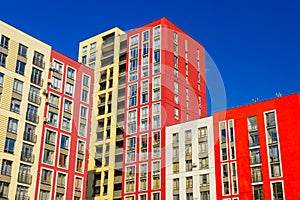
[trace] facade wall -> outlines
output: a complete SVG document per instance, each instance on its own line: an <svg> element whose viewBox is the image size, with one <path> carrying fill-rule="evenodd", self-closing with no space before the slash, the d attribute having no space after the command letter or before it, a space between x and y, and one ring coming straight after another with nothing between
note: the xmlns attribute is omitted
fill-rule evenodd
<svg viewBox="0 0 300 200"><path fill-rule="evenodd" d="M35 195L35 199L85 199L86 191L88 156L90 125L90 121L92 110L93 74L93 70L63 55L56 51L51 50L51 69L48 74L48 84L47 89L43 92L47 99L46 105L44 111L44 124L41 139L41 146L39 156L39 161L38 176L36 181L37 189Z"/></svg>
<svg viewBox="0 0 300 200"><path fill-rule="evenodd" d="M0 180L1 196L8 199L27 198L34 199L34 193L36 189L36 184L38 164L38 158L42 133L43 122L42 118L44 110L45 100L46 98L42 95L42 91L47 88L47 82L51 47L44 43L20 31L1 21L0 22L0 35L1 39L0 52L1 61L0 72L1 79L0 94L1 98L0 111L0 159L1 171ZM34 70L40 73L34 76ZM7 43L4 41L7 36ZM31 129L27 129L30 125Z"/></svg>
<svg viewBox="0 0 300 200"><path fill-rule="evenodd" d="M215 172L214 147L213 126L213 121L212 117L208 117L166 127L166 195L166 199L216 199Z"/></svg>
<svg viewBox="0 0 300 200"><path fill-rule="evenodd" d="M125 130L123 166L123 184L122 195L124 199L136 199L140 198L165 199L166 172L165 147L166 144L165 131L166 126L198 118L206 115L205 85L203 47L166 19L164 18L128 32L127 43L128 54L127 55L127 71L125 99ZM147 175L141 178L139 174L144 174L145 169ZM174 62L176 55L178 62ZM178 87L175 89L175 81Z"/></svg>
<svg viewBox="0 0 300 200"><path fill-rule="evenodd" d="M213 114L214 120L214 128L216 169L217 199L295 199L299 199L299 189L294 186L299 184L299 155L294 152L299 152L299 137L297 136L300 110L299 95L295 94L235 108ZM234 141L236 149L235 159L232 158L232 153L229 148L232 142ZM227 193L224 189L224 181L229 181L229 187ZM233 176L232 163L236 163L236 176ZM228 164L228 173L225 178L223 166ZM237 180L237 189L234 193L233 180ZM229 120L234 123L231 130ZM228 147L223 153L221 149ZM233 140L231 138L234 132ZM225 122L226 125L221 125Z"/></svg>
<svg viewBox="0 0 300 200"><path fill-rule="evenodd" d="M88 172L87 199L117 199L121 197L121 175L122 161L123 145L124 101L126 49L126 36L124 32L118 28L114 28L105 32L81 42L79 49L79 62L87 64L90 68L94 68L94 73L95 77L94 82L92 124L90 143L90 151Z"/></svg>

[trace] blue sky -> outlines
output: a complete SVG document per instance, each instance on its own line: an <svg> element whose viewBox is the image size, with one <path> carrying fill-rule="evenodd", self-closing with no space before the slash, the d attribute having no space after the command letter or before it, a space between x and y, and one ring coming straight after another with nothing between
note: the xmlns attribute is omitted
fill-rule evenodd
<svg viewBox="0 0 300 200"><path fill-rule="evenodd" d="M258 98L262 100L275 97L275 93L279 92L284 95L300 91L300 59L300 1L280 1L276 0L270 1L247 0L243 1L211 1L179 1L175 0L170 2L153 0L149 1L101 1L97 0L87 1L61 1L55 0L42 2L38 1L21 1L11 0L1 2L0 19L51 45L55 49L77 60L78 42L116 26L124 30L129 30L165 16L175 23L202 44L213 59L221 74L225 87L227 99L227 104L229 108L251 103L253 98Z"/></svg>

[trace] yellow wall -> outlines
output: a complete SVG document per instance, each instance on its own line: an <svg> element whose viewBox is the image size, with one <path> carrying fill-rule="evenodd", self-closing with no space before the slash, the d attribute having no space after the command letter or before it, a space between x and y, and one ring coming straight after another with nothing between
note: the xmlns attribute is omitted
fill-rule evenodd
<svg viewBox="0 0 300 200"><path fill-rule="evenodd" d="M24 33L1 21L0 22L0 35L4 35L10 38L7 57L6 68L0 67L0 72L4 74L4 80L1 100L0 105L0 165L2 165L2 159L13 160L11 180L9 190L9 199L15 199L15 195L18 182L18 176L23 139L23 136L25 125L26 112L28 103L28 95L30 84L30 80L34 51L36 50L44 55L45 67L43 70L43 75L44 83L41 89L41 103L38 110L39 120L36 130L37 138L37 142L34 146L33 154L35 155L35 159L31 169L32 179L31 185L21 184L29 187L28 194L30 199L34 199L34 195L35 193L38 162L40 151L40 144L43 122L43 114L45 102L45 98L42 94L43 89L46 89L51 50L50 46ZM5 153L3 152L5 140L7 132L8 117L12 117L19 120L15 145L14 154ZM20 110L20 114L10 112L10 103L11 101L14 78L16 78L23 81L23 88L21 105ZM16 73L15 72L19 43L20 43L28 47L27 56L27 63L25 69L25 75L23 76Z"/></svg>

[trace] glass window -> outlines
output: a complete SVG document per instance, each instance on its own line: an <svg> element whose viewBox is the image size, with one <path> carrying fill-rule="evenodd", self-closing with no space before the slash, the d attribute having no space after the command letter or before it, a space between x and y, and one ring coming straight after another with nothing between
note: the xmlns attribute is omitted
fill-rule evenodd
<svg viewBox="0 0 300 200"><path fill-rule="evenodd" d="M61 135L61 138L60 147L64 149L69 149L69 137L64 135Z"/></svg>
<svg viewBox="0 0 300 200"><path fill-rule="evenodd" d="M273 198L277 200L277 199L279 200L283 200L284 198L282 183L283 182L274 182L276 183L272 183L272 186Z"/></svg>
<svg viewBox="0 0 300 200"><path fill-rule="evenodd" d="M23 86L23 82L19 81L21 80L14 79L13 92L20 94L22 94Z"/></svg>
<svg viewBox="0 0 300 200"><path fill-rule="evenodd" d="M55 145L56 139L56 133L50 130L47 130L46 132L45 143L48 144Z"/></svg>
<svg viewBox="0 0 300 200"><path fill-rule="evenodd" d="M67 78L69 78L73 80L74 80L75 74L75 70L70 67L68 67L67 70Z"/></svg>
<svg viewBox="0 0 300 200"><path fill-rule="evenodd" d="M6 138L4 148L4 152L13 154L14 153L15 141L15 140L8 138Z"/></svg>
<svg viewBox="0 0 300 200"><path fill-rule="evenodd" d="M129 98L129 107L136 106L137 104L137 84L132 84L134 85L130 85L129 88L129 94L128 92L129 96L128 94Z"/></svg>
<svg viewBox="0 0 300 200"><path fill-rule="evenodd" d="M82 91L81 101L86 102L88 101L88 91L84 89Z"/></svg>
<svg viewBox="0 0 300 200"><path fill-rule="evenodd" d="M144 104L142 103L147 103L148 101L148 80L146 80L142 82L141 100L142 102L140 103Z"/></svg>
<svg viewBox="0 0 300 200"><path fill-rule="evenodd" d="M158 104L153 104L152 113L152 127L153 129L161 127L160 126L160 103L156 103Z"/></svg>
<svg viewBox="0 0 300 200"><path fill-rule="evenodd" d="M17 60L15 72L19 74L24 75L25 71L25 66L26 64L18 60Z"/></svg>
<svg viewBox="0 0 300 200"><path fill-rule="evenodd" d="M83 85L89 87L89 76L85 75L83 75Z"/></svg>
<svg viewBox="0 0 300 200"><path fill-rule="evenodd" d="M87 52L87 46L84 46L82 49L82 54L86 54Z"/></svg>
<svg viewBox="0 0 300 200"><path fill-rule="evenodd" d="M146 41L150 40L149 39L149 31L145 31L144 33L143 31L143 42Z"/></svg>
<svg viewBox="0 0 300 200"><path fill-rule="evenodd" d="M53 76L52 77L51 88L59 91L61 90L61 79L57 78Z"/></svg>
<svg viewBox="0 0 300 200"><path fill-rule="evenodd" d="M136 131L136 110L130 110L128 113L128 123L127 121L128 125L128 133L135 133Z"/></svg>
<svg viewBox="0 0 300 200"><path fill-rule="evenodd" d="M73 96L73 90L74 86L71 84L67 82L66 84L65 93L66 94L72 96Z"/></svg>
<svg viewBox="0 0 300 200"><path fill-rule="evenodd" d="M0 52L0 66L5 67L6 65L6 61L7 55L4 54Z"/></svg>
<svg viewBox="0 0 300 200"><path fill-rule="evenodd" d="M87 108L83 106L81 106L80 117L83 119L87 119Z"/></svg>
<svg viewBox="0 0 300 200"><path fill-rule="evenodd" d="M17 99L13 98L11 100L10 111L17 113L21 112L20 111L20 109L21 101Z"/></svg>
<svg viewBox="0 0 300 200"><path fill-rule="evenodd" d="M141 118L140 116L141 120L140 131L144 131L148 130L148 107L142 107L141 110L140 115L141 113Z"/></svg>
<svg viewBox="0 0 300 200"><path fill-rule="evenodd" d="M92 51L96 50L96 42L95 42L91 44L90 47L90 51Z"/></svg>
<svg viewBox="0 0 300 200"><path fill-rule="evenodd" d="M152 97L153 101L161 99L160 98L160 76L156 76L158 77L154 77L153 80L153 88Z"/></svg>
<svg viewBox="0 0 300 200"><path fill-rule="evenodd" d="M51 184L52 180L52 171L46 169L42 169L41 178L41 182L47 184Z"/></svg>
<svg viewBox="0 0 300 200"><path fill-rule="evenodd" d="M70 131L70 123L71 125L70 121L71 121L69 118L65 117L63 117L62 124L62 128L67 131Z"/></svg>
<svg viewBox="0 0 300 200"><path fill-rule="evenodd" d="M34 53L33 64L42 68L44 68L44 63L43 58L44 60L44 55L36 51Z"/></svg>
<svg viewBox="0 0 300 200"><path fill-rule="evenodd" d="M9 118L8 121L8 125L7 130L8 132L17 133L18 124L18 120L13 118Z"/></svg>
<svg viewBox="0 0 300 200"><path fill-rule="evenodd" d="M9 41L10 39L7 37L3 35L1 37L1 41L0 46L4 48L8 49Z"/></svg>
<svg viewBox="0 0 300 200"><path fill-rule="evenodd" d="M138 44L138 42L139 36L137 35L133 36L130 38L130 45L133 46Z"/></svg>
<svg viewBox="0 0 300 200"><path fill-rule="evenodd" d="M53 126L57 127L57 123L58 115L55 113L53 113L49 111L48 114L48 123Z"/></svg>
<svg viewBox="0 0 300 200"><path fill-rule="evenodd" d="M4 74L2 73L0 73L0 86L3 87L4 78Z"/></svg>
<svg viewBox="0 0 300 200"><path fill-rule="evenodd" d="M52 68L53 71L61 74L63 70L63 64L55 60L53 62L53 70Z"/></svg>

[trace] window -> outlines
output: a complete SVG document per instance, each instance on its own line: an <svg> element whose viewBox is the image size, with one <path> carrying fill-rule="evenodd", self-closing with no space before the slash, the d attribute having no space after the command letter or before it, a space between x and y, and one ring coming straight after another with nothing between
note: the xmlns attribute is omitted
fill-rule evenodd
<svg viewBox="0 0 300 200"><path fill-rule="evenodd" d="M174 55L174 76L177 77L178 77L178 57Z"/></svg>
<svg viewBox="0 0 300 200"><path fill-rule="evenodd" d="M76 171L82 173L83 171L83 160L78 158L77 157L76 167Z"/></svg>
<svg viewBox="0 0 300 200"><path fill-rule="evenodd" d="M277 133L276 126L275 128L271 128L267 129L268 135L267 134L268 138L268 144L276 144L278 142Z"/></svg>
<svg viewBox="0 0 300 200"><path fill-rule="evenodd" d="M84 154L85 150L85 142L84 141L80 141L79 139L77 149L79 154Z"/></svg>
<svg viewBox="0 0 300 200"><path fill-rule="evenodd" d="M262 185L255 185L254 184L253 189L254 200L263 200L264 198L264 194Z"/></svg>
<svg viewBox="0 0 300 200"><path fill-rule="evenodd" d="M155 51L154 54L154 64L160 63L160 51ZM154 73L158 73L160 71L158 70L156 71L155 69Z"/></svg>
<svg viewBox="0 0 300 200"><path fill-rule="evenodd" d="M141 103L144 104L142 103L147 103L148 101L148 80L144 80L146 81L142 81L142 89L141 94L142 92L141 97Z"/></svg>
<svg viewBox="0 0 300 200"><path fill-rule="evenodd" d="M153 90L152 94L153 98L152 96L153 101L159 100L160 98L160 76L156 76L158 77L154 77L153 80Z"/></svg>
<svg viewBox="0 0 300 200"><path fill-rule="evenodd" d="M276 145L274 146L269 146L269 152L270 162L276 162L280 161L279 154L278 146Z"/></svg>
<svg viewBox="0 0 300 200"><path fill-rule="evenodd" d="M276 126L276 118L274 110L273 112L270 112L265 114L266 120L266 125L267 127L271 127Z"/></svg>
<svg viewBox="0 0 300 200"><path fill-rule="evenodd" d="M178 108L174 108L174 117L177 121L179 118L179 112Z"/></svg>
<svg viewBox="0 0 300 200"><path fill-rule="evenodd" d="M41 180L42 183L47 184L51 184L52 180L52 171L46 169L42 169Z"/></svg>
<svg viewBox="0 0 300 200"><path fill-rule="evenodd" d="M193 177L187 177L186 180L186 188L193 188Z"/></svg>
<svg viewBox="0 0 300 200"><path fill-rule="evenodd" d="M223 195L229 195L230 194L229 187L229 182L227 181L225 182L223 182Z"/></svg>
<svg viewBox="0 0 300 200"><path fill-rule="evenodd" d="M13 98L11 100L10 111L12 112L19 113L20 111L20 107L21 101L17 99Z"/></svg>
<svg viewBox="0 0 300 200"><path fill-rule="evenodd" d="M70 113L72 112L72 102L66 99L64 101L64 111Z"/></svg>
<svg viewBox="0 0 300 200"><path fill-rule="evenodd" d="M28 194L28 187L18 185L17 187L15 199L29 199Z"/></svg>
<svg viewBox="0 0 300 200"><path fill-rule="evenodd" d="M140 119L141 117L140 131L144 131L148 130L148 107L142 107L141 110L141 115Z"/></svg>
<svg viewBox="0 0 300 200"><path fill-rule="evenodd" d="M55 60L53 62L53 70L52 68L53 71L58 73L61 74L62 74L63 68L63 64Z"/></svg>
<svg viewBox="0 0 300 200"><path fill-rule="evenodd" d="M6 49L8 49L9 41L10 39L7 37L3 35L1 37L1 41L0 46Z"/></svg>
<svg viewBox="0 0 300 200"><path fill-rule="evenodd" d="M256 131L252 132L249 132L249 145L250 147L259 146L259 139L258 132Z"/></svg>
<svg viewBox="0 0 300 200"><path fill-rule="evenodd" d="M147 164L145 163L146 164L141 164L140 167L140 190L146 190L148 185L147 184L147 172L148 174Z"/></svg>
<svg viewBox="0 0 300 200"><path fill-rule="evenodd" d="M141 77L143 78L148 76L149 74L149 57L150 56L146 55L142 57L142 70Z"/></svg>
<svg viewBox="0 0 300 200"><path fill-rule="evenodd" d="M53 76L52 75L51 88L58 91L62 90L61 89L61 79L57 78Z"/></svg>
<svg viewBox="0 0 300 200"><path fill-rule="evenodd" d="M21 160L27 162L32 163L34 162L33 147L34 146L30 145L23 143L21 156Z"/></svg>
<svg viewBox="0 0 300 200"><path fill-rule="evenodd" d="M260 154L260 149L258 148L256 149L251 149L250 152L250 164L252 165L259 164L261 163Z"/></svg>
<svg viewBox="0 0 300 200"><path fill-rule="evenodd" d="M253 183L257 182L261 182L262 181L262 177L261 168L260 166L256 167L251 168L252 174L252 181Z"/></svg>
<svg viewBox="0 0 300 200"><path fill-rule="evenodd" d="M90 54L89 57L89 62L94 62L96 59L96 52L94 52Z"/></svg>
<svg viewBox="0 0 300 200"><path fill-rule="evenodd" d="M178 82L174 82L174 101L177 105L178 104L179 98L179 97Z"/></svg>
<svg viewBox="0 0 300 200"><path fill-rule="evenodd" d="M81 101L86 102L88 102L88 91L84 89L82 89Z"/></svg>
<svg viewBox="0 0 300 200"><path fill-rule="evenodd" d="M131 162L135 162L136 156L136 138L134 137L132 138L128 138L127 141L127 158L126 162L128 163Z"/></svg>
<svg viewBox="0 0 300 200"><path fill-rule="evenodd" d="M64 135L61 135L61 140L60 147L64 149L69 149L69 137Z"/></svg>
<svg viewBox="0 0 300 200"><path fill-rule="evenodd" d="M138 49L136 46L135 48L131 48L130 51L130 58L132 59L133 58L137 58L138 56Z"/></svg>
<svg viewBox="0 0 300 200"><path fill-rule="evenodd" d="M25 66L26 64L18 60L17 60L15 72L19 74L24 75L25 70Z"/></svg>
<svg viewBox="0 0 300 200"><path fill-rule="evenodd" d="M68 156L62 153L60 153L59 156L59 164L58 162L59 167L66 168L67 168L67 166L68 160L67 162Z"/></svg>
<svg viewBox="0 0 300 200"><path fill-rule="evenodd" d="M128 113L128 133L135 133L136 131L136 124L137 126L136 121L136 110L130 110Z"/></svg>
<svg viewBox="0 0 300 200"><path fill-rule="evenodd" d="M192 171L192 160L186 160L186 171Z"/></svg>
<svg viewBox="0 0 300 200"><path fill-rule="evenodd" d="M96 49L96 42L95 42L91 44L90 47L90 51L95 51Z"/></svg>
<svg viewBox="0 0 300 200"><path fill-rule="evenodd" d="M0 181L0 197L3 197L4 199L8 199L9 187L9 183L4 182Z"/></svg>
<svg viewBox="0 0 300 200"><path fill-rule="evenodd" d="M11 175L12 165L12 161L4 159L3 158L2 163L1 174L4 175L9 176Z"/></svg>
<svg viewBox="0 0 300 200"><path fill-rule="evenodd" d="M20 81L16 79L14 79L13 92L20 94L22 94L23 86L23 82Z"/></svg>
<svg viewBox="0 0 300 200"><path fill-rule="evenodd" d="M75 70L70 67L68 67L67 70L67 78L69 78L73 80L74 80L75 74Z"/></svg>
<svg viewBox="0 0 300 200"><path fill-rule="evenodd" d="M137 84L132 84L134 85L130 85L129 88L129 105L128 105L129 107L136 106L137 104Z"/></svg>
<svg viewBox="0 0 300 200"><path fill-rule="evenodd" d="M130 38L130 45L133 46L138 44L138 42L139 36L137 35L133 36Z"/></svg>
<svg viewBox="0 0 300 200"><path fill-rule="evenodd" d="M82 64L84 64L85 66L86 62L87 56L82 56Z"/></svg>
<svg viewBox="0 0 300 200"><path fill-rule="evenodd" d="M140 160L147 160L148 158L148 149L147 151L148 145L148 140L147 136L148 138L147 134L145 134L141 136L140 143Z"/></svg>
<svg viewBox="0 0 300 200"><path fill-rule="evenodd" d="M82 49L82 54L86 54L87 52L87 46L84 46Z"/></svg>
<svg viewBox="0 0 300 200"><path fill-rule="evenodd" d="M154 133L153 131L152 142L153 147L152 148L153 158L157 158L160 157L160 133L159 131L155 131Z"/></svg>
<svg viewBox="0 0 300 200"><path fill-rule="evenodd" d="M276 183L272 183L272 191L274 200L282 200L284 199L284 195L283 191L282 182L274 182Z"/></svg>
<svg viewBox="0 0 300 200"><path fill-rule="evenodd" d="M199 168L202 169L207 169L208 167L208 163L209 161L208 157L204 157L206 158L199 158Z"/></svg>
<svg viewBox="0 0 300 200"><path fill-rule="evenodd" d="M149 43L144 43L143 46L143 55L147 55L149 52Z"/></svg>
<svg viewBox="0 0 300 200"><path fill-rule="evenodd" d="M191 156L192 154L192 144L185 144L185 155L187 156Z"/></svg>
<svg viewBox="0 0 300 200"><path fill-rule="evenodd" d="M254 117L249 117L248 120L248 131L253 131L257 130L257 120L256 116L252 116Z"/></svg>
<svg viewBox="0 0 300 200"><path fill-rule="evenodd" d="M3 87L4 78L4 74L2 73L0 73L0 87Z"/></svg>
<svg viewBox="0 0 300 200"><path fill-rule="evenodd" d="M173 179L173 190L179 190L179 178L175 178L177 179Z"/></svg>
<svg viewBox="0 0 300 200"><path fill-rule="evenodd" d="M207 153L208 151L208 142L206 141L202 141L204 142L199 142L199 151L200 155L202 153Z"/></svg>
<svg viewBox="0 0 300 200"><path fill-rule="evenodd" d="M83 75L83 85L87 87L89 87L89 76L85 75Z"/></svg>
<svg viewBox="0 0 300 200"><path fill-rule="evenodd" d="M73 87L75 87L71 84L67 82L66 84L65 93L66 94L72 96L73 96Z"/></svg>
<svg viewBox="0 0 300 200"><path fill-rule="evenodd" d="M33 64L42 68L44 68L44 63L43 58L44 60L44 55L36 51L35 50L34 55Z"/></svg>
<svg viewBox="0 0 300 200"><path fill-rule="evenodd" d="M45 143L48 144L55 145L56 137L56 133L52 131L48 130L46 132Z"/></svg>
<svg viewBox="0 0 300 200"><path fill-rule="evenodd" d="M153 129L161 127L160 126L160 103L155 103L157 104L153 104L152 111L152 127Z"/></svg>
<svg viewBox="0 0 300 200"><path fill-rule="evenodd" d="M44 149L43 162L47 164L53 165L53 160L54 152L50 150L46 149Z"/></svg>
<svg viewBox="0 0 300 200"><path fill-rule="evenodd" d="M179 173L179 164L180 163L177 162L173 163L173 173Z"/></svg>
<svg viewBox="0 0 300 200"><path fill-rule="evenodd" d="M156 26L158 27L154 27L154 37L160 36L160 26Z"/></svg>
<svg viewBox="0 0 300 200"><path fill-rule="evenodd" d="M83 137L87 136L86 135L86 124L82 123L80 123L79 131L79 135Z"/></svg>
<svg viewBox="0 0 300 200"><path fill-rule="evenodd" d="M50 191L42 190L40 190L39 196L39 200L50 200Z"/></svg>
<svg viewBox="0 0 300 200"><path fill-rule="evenodd" d="M18 124L18 120L13 118L9 118L8 120L8 124L7 131L13 133L17 133Z"/></svg>
<svg viewBox="0 0 300 200"><path fill-rule="evenodd" d="M83 119L87 119L87 107L81 106L80 111L80 117Z"/></svg>
<svg viewBox="0 0 300 200"><path fill-rule="evenodd" d="M30 104L28 104L26 115L26 120L30 121L31 122L38 123L38 107L34 106Z"/></svg>
<svg viewBox="0 0 300 200"><path fill-rule="evenodd" d="M160 187L160 161L155 161L153 162L152 177L153 189L159 189Z"/></svg>
<svg viewBox="0 0 300 200"><path fill-rule="evenodd" d="M202 174L204 175L200 175L200 186L205 186L209 185L209 174Z"/></svg>
<svg viewBox="0 0 300 200"><path fill-rule="evenodd" d="M134 191L135 183L135 175L136 173L135 166L130 166L126 167L126 177L125 175L126 187L125 192L132 192Z"/></svg>
<svg viewBox="0 0 300 200"><path fill-rule="evenodd" d="M156 192L158 193L153 193L153 200L160 200L160 193Z"/></svg>
<svg viewBox="0 0 300 200"><path fill-rule="evenodd" d="M49 111L48 114L48 123L53 126L57 127L57 123L58 115L55 113Z"/></svg>
<svg viewBox="0 0 300 200"><path fill-rule="evenodd" d="M25 127L23 139L26 141L32 142L35 143L37 138L37 136L35 134L35 129L36 127L30 124L26 123L25 122Z"/></svg>
<svg viewBox="0 0 300 200"><path fill-rule="evenodd" d="M71 123L70 122L71 120L69 118L65 117L63 117L62 124L62 128L67 131L70 131L70 127Z"/></svg>
<svg viewBox="0 0 300 200"><path fill-rule="evenodd" d="M134 60L130 60L129 76L129 81L132 81L137 80L137 75L138 63L138 59L132 59Z"/></svg>
<svg viewBox="0 0 300 200"><path fill-rule="evenodd" d="M149 31L145 31L144 33L143 31L143 42L150 40L149 39Z"/></svg>
<svg viewBox="0 0 300 200"><path fill-rule="evenodd" d="M66 174L60 173L58 173L57 178L57 185L58 187L62 187L65 188L66 178Z"/></svg>
<svg viewBox="0 0 300 200"><path fill-rule="evenodd" d="M7 55L4 54L0 52L0 66L5 67L6 65L6 61Z"/></svg>

